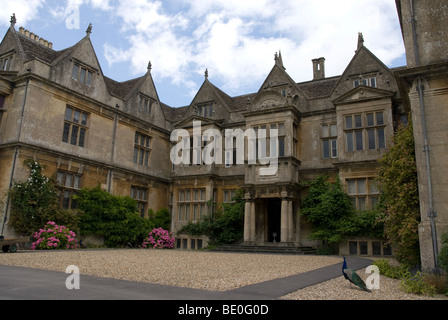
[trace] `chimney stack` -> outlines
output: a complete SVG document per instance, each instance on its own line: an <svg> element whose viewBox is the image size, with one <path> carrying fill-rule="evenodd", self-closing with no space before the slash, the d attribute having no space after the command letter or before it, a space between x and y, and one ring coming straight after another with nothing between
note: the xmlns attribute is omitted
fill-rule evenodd
<svg viewBox="0 0 448 320"><path fill-rule="evenodd" d="M20 34L48 48L52 49L53 45L52 43L45 39L40 37L36 34L22 27L20 27L19 30L19 34Z"/></svg>
<svg viewBox="0 0 448 320"><path fill-rule="evenodd" d="M320 80L325 78L325 58L321 57L322 58L314 59L312 60L313 64L313 80Z"/></svg>

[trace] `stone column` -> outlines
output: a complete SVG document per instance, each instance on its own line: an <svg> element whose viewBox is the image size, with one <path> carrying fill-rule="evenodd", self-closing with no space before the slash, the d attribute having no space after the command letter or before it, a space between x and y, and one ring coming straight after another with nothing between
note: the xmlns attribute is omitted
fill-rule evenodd
<svg viewBox="0 0 448 320"><path fill-rule="evenodd" d="M289 237L288 220L288 202L289 202L286 198L282 198L281 211L281 242L288 242Z"/></svg>
<svg viewBox="0 0 448 320"><path fill-rule="evenodd" d="M245 205L244 225L244 242L250 242L251 240L251 213L252 207L251 205L252 201L248 200L246 200Z"/></svg>
<svg viewBox="0 0 448 320"><path fill-rule="evenodd" d="M293 219L293 203L290 199L290 201L288 201L288 214L288 242L294 242L294 236L293 232L294 228Z"/></svg>
<svg viewBox="0 0 448 320"><path fill-rule="evenodd" d="M251 242L255 242L256 238L256 233L255 235L256 227L256 214L255 205L255 201L252 201L251 203L251 207L250 226L250 240Z"/></svg>

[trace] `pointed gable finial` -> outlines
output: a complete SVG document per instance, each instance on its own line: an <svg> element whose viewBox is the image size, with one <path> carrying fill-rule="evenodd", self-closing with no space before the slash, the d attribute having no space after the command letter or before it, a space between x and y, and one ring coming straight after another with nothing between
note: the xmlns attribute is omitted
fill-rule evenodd
<svg viewBox="0 0 448 320"><path fill-rule="evenodd" d="M206 80L207 78L208 80L209 74L208 69L206 69L204 75Z"/></svg>
<svg viewBox="0 0 448 320"><path fill-rule="evenodd" d="M280 67L284 69L285 71L286 69L283 64L282 55L280 49L278 54L276 51L275 56L275 64Z"/></svg>
<svg viewBox="0 0 448 320"><path fill-rule="evenodd" d="M15 14L16 13L13 13L10 20L11 26L10 24L11 28L14 28L17 21Z"/></svg>
<svg viewBox="0 0 448 320"><path fill-rule="evenodd" d="M86 36L90 37L91 32L92 34L92 27L93 29L92 24L93 23L90 23L86 31Z"/></svg>
<svg viewBox="0 0 448 320"><path fill-rule="evenodd" d="M360 31L358 34L358 41L357 50L361 49L364 45L364 38L362 33Z"/></svg>
<svg viewBox="0 0 448 320"><path fill-rule="evenodd" d="M151 73L152 68L152 64L150 60L148 63L147 69L149 73L150 71Z"/></svg>

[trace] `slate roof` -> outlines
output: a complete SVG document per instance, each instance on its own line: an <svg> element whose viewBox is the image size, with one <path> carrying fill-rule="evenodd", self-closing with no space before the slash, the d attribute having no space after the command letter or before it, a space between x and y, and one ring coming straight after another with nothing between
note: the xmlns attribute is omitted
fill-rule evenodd
<svg viewBox="0 0 448 320"><path fill-rule="evenodd" d="M63 50L57 51L43 45L16 31L16 35L26 59L39 59L47 63L51 64L65 53L73 48L73 46ZM329 97L334 87L339 80L341 76L338 76L319 80L297 83L297 86L306 94L309 99L319 99ZM141 81L144 76L122 82L116 81L108 77L104 76L104 80L108 89L110 94L115 96L121 99L125 99L129 92ZM247 108L247 102L254 99L258 93L251 93L234 97L230 96L217 87L211 84L215 90L216 93L230 109L232 111L242 110ZM188 108L187 106L176 108L171 107L163 103L161 103L166 119L173 123L181 120Z"/></svg>
<svg viewBox="0 0 448 320"><path fill-rule="evenodd" d="M16 31L17 38L23 50L26 59L39 59L47 63L51 64L65 52L72 48L63 49L65 50L56 51L50 48L43 45L36 41L31 39L24 35L23 35Z"/></svg>
<svg viewBox="0 0 448 320"><path fill-rule="evenodd" d="M234 101L232 97L231 97L227 94L214 85L210 83L212 86L216 91L216 92L220 97L226 104L232 111L234 108Z"/></svg>
<svg viewBox="0 0 448 320"><path fill-rule="evenodd" d="M163 103L161 103L162 108L164 113L167 120L173 123L177 122L182 120L184 115L188 108L188 106L180 107L177 108L171 107Z"/></svg>
<svg viewBox="0 0 448 320"><path fill-rule="evenodd" d="M104 80L108 89L110 94L124 100L127 95L144 77L144 76L129 80L122 82L118 82L108 77L104 76Z"/></svg>
<svg viewBox="0 0 448 320"><path fill-rule="evenodd" d="M239 96L233 98L234 105L234 109L238 110L247 108L248 100L250 101L254 99L256 97L257 93L250 93L252 94L248 94Z"/></svg>
<svg viewBox="0 0 448 320"><path fill-rule="evenodd" d="M316 80L307 82L299 83L297 84L300 89L311 99L316 99L329 97L334 87L340 78L340 76L335 77L327 78L320 80Z"/></svg>

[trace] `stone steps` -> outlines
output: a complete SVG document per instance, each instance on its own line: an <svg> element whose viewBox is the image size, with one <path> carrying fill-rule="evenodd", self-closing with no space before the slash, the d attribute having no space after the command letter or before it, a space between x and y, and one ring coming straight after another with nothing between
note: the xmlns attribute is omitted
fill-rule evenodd
<svg viewBox="0 0 448 320"><path fill-rule="evenodd" d="M300 255L315 254L316 250L314 248L305 246L280 245L274 245L270 244L262 245L252 245L237 244L233 245L226 245L218 247L212 250L218 252L230 252L253 253L258 253L281 254L293 254Z"/></svg>

